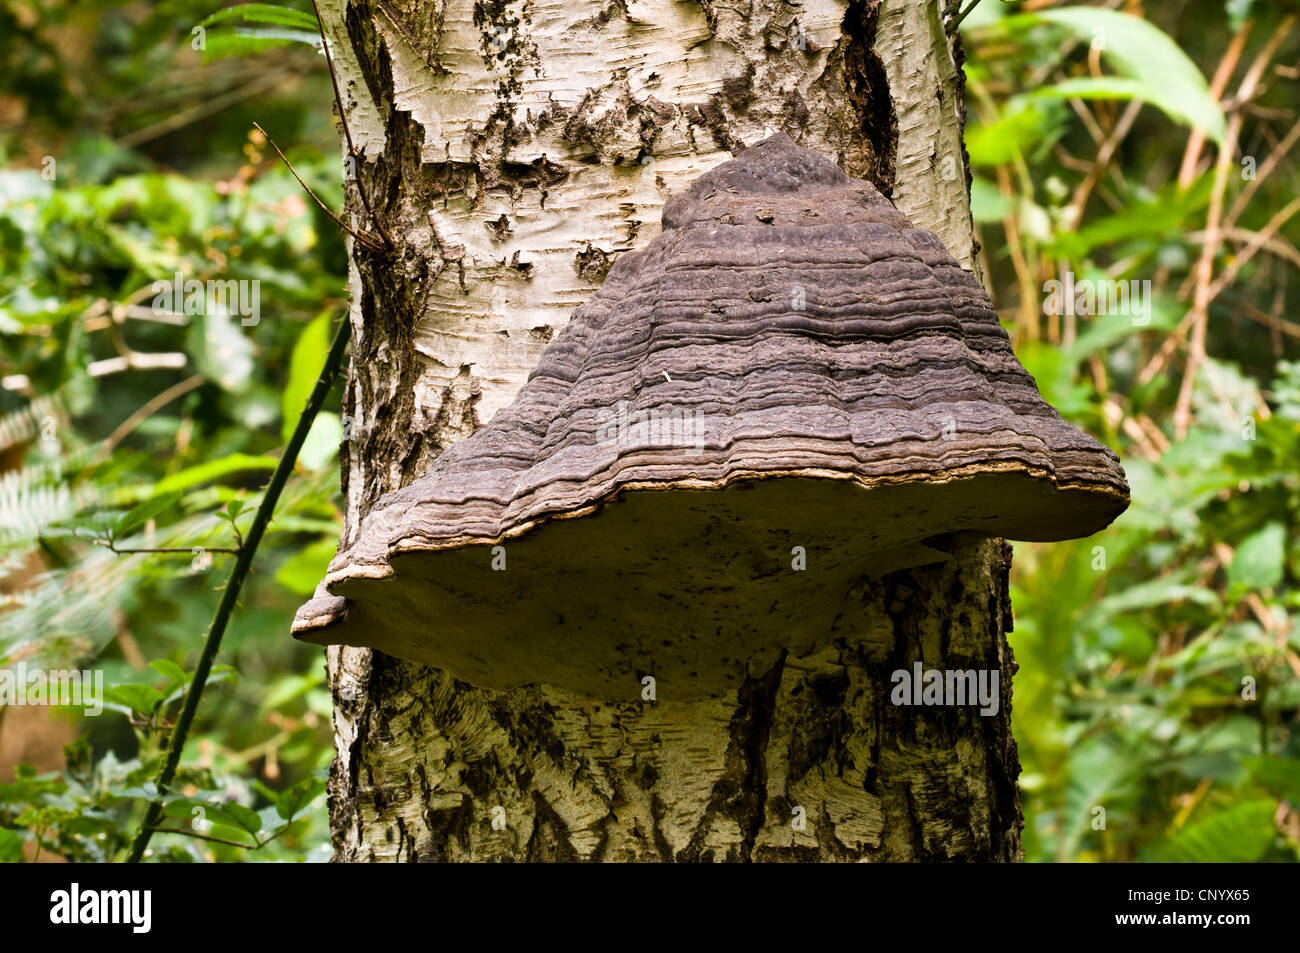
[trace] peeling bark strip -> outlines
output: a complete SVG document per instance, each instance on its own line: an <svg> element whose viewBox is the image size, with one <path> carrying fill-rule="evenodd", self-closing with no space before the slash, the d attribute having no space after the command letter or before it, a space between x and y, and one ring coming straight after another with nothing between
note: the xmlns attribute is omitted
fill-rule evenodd
<svg viewBox="0 0 1300 953"><path fill-rule="evenodd" d="M345 546L376 499L424 474L437 456L510 402L551 338L594 289L607 262L652 240L666 196L750 144L780 130L890 194L904 215L938 233L962 266L973 270L961 135L960 73L941 30L937 0L813 0L800 7L764 0L742 7L671 0L482 2L463 0L320 0L361 165L349 179L349 192L363 188L398 249L389 256L354 248L351 305L353 360L345 406ZM626 703L614 705L540 686L499 693L456 683L447 674L360 648L328 650L338 752L329 785L337 860L599 860L1016 859L1019 855L1018 763L1010 731L1010 620L1005 598L1007 561L997 541L958 541L948 563L852 584L840 623L866 636L810 655L788 654L726 696L696 702L640 700L641 685L632 678ZM1000 669L1003 704L986 719L969 708L908 708L889 705L890 674L917 661L927 668Z"/></svg>

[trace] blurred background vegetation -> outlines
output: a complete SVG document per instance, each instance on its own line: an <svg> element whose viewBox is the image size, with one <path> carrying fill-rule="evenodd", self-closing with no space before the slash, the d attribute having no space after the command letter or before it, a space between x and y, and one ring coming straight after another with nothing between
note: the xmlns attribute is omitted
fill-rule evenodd
<svg viewBox="0 0 1300 953"><path fill-rule="evenodd" d="M983 0L963 20L973 201L985 281L1022 360L1051 404L1120 452L1132 483L1133 507L1106 533L1074 543L1016 546L1014 726L1022 757L1027 860L1300 860L1300 322L1293 319L1300 299L1300 10L1295 2L1114 0L1093 5ZM270 132L316 194L338 209L343 175L327 72L300 16L211 19L222 0L0 0L0 665L105 671L110 705L102 717L42 707L0 708L0 860L113 859L131 838L232 557L216 550L233 547L299 414L345 303L346 251L336 226L305 195L252 123ZM322 780L332 752L322 652L287 637L292 612L321 576L339 533L338 413L323 413L314 426L223 645L220 679L206 693L168 812L180 834L154 837L154 860L329 859ZM152 283L175 275L261 281L261 321L155 312ZM1149 281L1142 318L1055 308L1047 282ZM183 548L181 554L119 555L103 544Z"/></svg>

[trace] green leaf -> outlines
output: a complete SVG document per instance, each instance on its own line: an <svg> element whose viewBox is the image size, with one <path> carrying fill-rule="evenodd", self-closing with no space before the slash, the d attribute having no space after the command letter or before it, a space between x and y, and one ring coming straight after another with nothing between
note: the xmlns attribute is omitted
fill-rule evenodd
<svg viewBox="0 0 1300 953"><path fill-rule="evenodd" d="M121 538L137 527L141 526L170 508L178 502L181 496L179 491L160 492L139 504L120 518L113 529L113 538Z"/></svg>
<svg viewBox="0 0 1300 953"><path fill-rule="evenodd" d="M32 801L46 794L62 794L66 789L66 784L61 778L48 776L36 777L33 766L23 763L18 765L15 771L15 780L12 784L0 785L0 802L13 804Z"/></svg>
<svg viewBox="0 0 1300 953"><path fill-rule="evenodd" d="M1239 803L1211 814L1183 828L1153 849L1151 859L1167 862L1196 863L1246 863L1258 861L1272 843L1275 836L1274 816L1277 804L1271 799L1256 799Z"/></svg>
<svg viewBox="0 0 1300 953"><path fill-rule="evenodd" d="M1120 77L1105 76L1101 77L1078 77L1041 87L1031 94L1035 97L1046 99L1096 99L1125 101L1138 100L1155 105L1172 118L1190 126L1200 126L1208 131L1215 129L1215 123L1222 125L1222 115L1207 114L1203 111L1184 112L1171 102L1162 87L1143 80ZM1209 133L1216 139L1224 133Z"/></svg>
<svg viewBox="0 0 1300 953"><path fill-rule="evenodd" d="M1204 129L1207 135L1222 147L1226 134L1226 124L1222 110L1211 95L1204 77L1194 63L1169 36L1145 20L1126 14L1095 7L1063 7L1008 18L1003 22L1012 29L1035 23L1052 23L1066 28L1077 37L1100 44L1103 58L1131 83L1118 82L1111 78L1069 80L1036 95L1120 98L1139 98L1156 106L1176 121Z"/></svg>
<svg viewBox="0 0 1300 953"><path fill-rule="evenodd" d="M1027 342L1016 350L1023 366L1034 378L1043 398L1068 418L1088 413L1093 407L1093 396L1090 384L1075 378L1074 369L1075 363L1060 349L1045 342Z"/></svg>
<svg viewBox="0 0 1300 953"><path fill-rule="evenodd" d="M1152 295L1143 302L1147 309L1147 324L1137 324L1125 315L1099 315L1084 319L1086 323L1068 352L1068 357L1077 362L1137 333L1155 330L1168 330L1174 327L1183 314L1182 310L1176 310L1169 300ZM1144 288L1141 293L1145 298L1148 292Z"/></svg>
<svg viewBox="0 0 1300 953"><path fill-rule="evenodd" d="M1089 835L1094 817L1093 809L1100 806L1113 813L1125 802L1134 783L1134 767L1131 757L1108 739L1088 739L1075 749L1069 762L1065 793L1065 810L1061 832L1067 855L1074 855Z"/></svg>
<svg viewBox="0 0 1300 953"><path fill-rule="evenodd" d="M1280 797L1284 797L1294 805L1300 806L1300 762L1276 756L1263 756L1244 759L1244 763L1257 783L1269 791Z"/></svg>
<svg viewBox="0 0 1300 953"><path fill-rule="evenodd" d="M298 596L306 597L311 595L322 578L330 562L337 550L337 543L331 539L320 539L290 557L278 570L275 577L276 581Z"/></svg>
<svg viewBox="0 0 1300 953"><path fill-rule="evenodd" d="M1202 605L1213 606L1220 602L1216 593L1201 586L1182 583L1172 578L1158 578L1128 588L1116 595L1103 598L1093 610L1099 618L1107 618L1119 613L1163 605L1183 603L1194 603Z"/></svg>
<svg viewBox="0 0 1300 953"><path fill-rule="evenodd" d="M318 669L313 669L310 673L285 675L275 680L263 694L259 704L257 717L260 722L267 713L317 689L323 684L323 673Z"/></svg>
<svg viewBox="0 0 1300 953"><path fill-rule="evenodd" d="M997 186L983 177L977 176L972 178L971 193L971 209L975 221L981 223L998 222L1004 219L1011 210L1011 201L1001 193Z"/></svg>
<svg viewBox="0 0 1300 953"><path fill-rule="evenodd" d="M134 683L126 683L109 687L105 692L106 701L117 704L144 715L151 715L155 709L163 700L166 695L149 685Z"/></svg>
<svg viewBox="0 0 1300 953"><path fill-rule="evenodd" d="M322 355L328 351L330 340L330 313L325 312L305 326L299 335L291 356L289 374L281 399L281 405L283 416L282 439L287 443L295 428L321 370Z"/></svg>
<svg viewBox="0 0 1300 953"><path fill-rule="evenodd" d="M1174 241L1182 241L1185 234L1185 223L1209 203L1212 182L1209 176L1201 176L1191 187L1184 190L1175 182L1144 199L1127 198L1122 208L1116 213L1092 220L1077 231L1059 231L1054 235L1051 250L1062 257L1078 261L1086 258L1093 248L1110 244L1129 243L1143 239L1153 243L1166 237Z"/></svg>
<svg viewBox="0 0 1300 953"><path fill-rule="evenodd" d="M1229 585L1240 584L1253 591L1267 590L1276 587L1282 580L1285 557L1285 527L1279 522L1272 522L1245 539L1237 548L1227 573Z"/></svg>
<svg viewBox="0 0 1300 953"><path fill-rule="evenodd" d="M203 49L205 63L232 57L255 55L296 42L320 46L319 34L302 31L237 28L233 30L216 31L207 37Z"/></svg>
<svg viewBox="0 0 1300 953"><path fill-rule="evenodd" d="M233 392L241 392L247 388L254 369L254 344L242 330L241 319L215 307L215 303L204 304L204 315L190 326L188 352L205 377L219 385L222 389Z"/></svg>
<svg viewBox="0 0 1300 953"><path fill-rule="evenodd" d="M193 828L193 821L225 826L235 831L250 833L256 838L263 826L260 816L254 811L235 802L227 801L211 801L181 796L172 796L167 799L165 809L166 816L185 819L187 827Z"/></svg>
<svg viewBox="0 0 1300 953"><path fill-rule="evenodd" d="M277 798L275 804L278 815L287 821L292 819L297 813L305 808L326 789L325 783L315 778L306 778L280 794Z"/></svg>
<svg viewBox="0 0 1300 953"><path fill-rule="evenodd" d="M322 412L317 415L299 451L298 462L308 470L320 470L331 464L334 459L343 438L343 430L340 418L336 413Z"/></svg>
<svg viewBox="0 0 1300 953"><path fill-rule="evenodd" d="M0 827L0 863L22 863L22 837L18 832L4 827Z"/></svg>
<svg viewBox="0 0 1300 953"><path fill-rule="evenodd" d="M235 802L229 802L221 806L224 812L234 820L244 830L256 837L258 836L263 827L261 818L256 811Z"/></svg>
<svg viewBox="0 0 1300 953"><path fill-rule="evenodd" d="M967 131L966 141L971 167L989 167L1007 164L1051 146L1065 129L1062 110L1044 100L1037 100L1027 96L1015 96L1007 101L1000 116L987 125L973 123Z"/></svg>
<svg viewBox="0 0 1300 953"><path fill-rule="evenodd" d="M219 28L204 37L203 49L205 62L235 56L254 54L295 42L319 46L321 42L318 26L315 15L294 9L271 4L251 3L228 8L216 12L197 25L203 29L214 26ZM233 25L233 29L223 28L227 24ZM234 24L256 24L248 26Z"/></svg>
<svg viewBox="0 0 1300 953"><path fill-rule="evenodd" d="M314 15L288 7L263 3L247 3L219 10L202 21L197 25L206 28L212 25L234 21L279 25L314 31L318 28Z"/></svg>
<svg viewBox="0 0 1300 953"><path fill-rule="evenodd" d="M156 485L160 492L186 489L232 473L250 470L274 470L278 462L275 457L263 456L256 457L244 454L237 453L182 470L163 479Z"/></svg>
<svg viewBox="0 0 1300 953"><path fill-rule="evenodd" d="M165 677L172 683L183 685L188 683L190 677L180 665L168 659L157 659L149 662L149 667Z"/></svg>

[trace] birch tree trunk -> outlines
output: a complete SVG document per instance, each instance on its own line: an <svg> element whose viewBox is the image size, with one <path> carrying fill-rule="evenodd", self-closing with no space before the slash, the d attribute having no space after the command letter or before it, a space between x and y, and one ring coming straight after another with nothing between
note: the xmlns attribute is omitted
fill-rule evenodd
<svg viewBox="0 0 1300 953"><path fill-rule="evenodd" d="M377 497L418 477L444 448L471 433L513 397L547 344L620 254L643 247L655 234L663 201L703 172L778 130L877 184L915 224L935 230L964 267L975 268L964 148L961 58L942 28L939 0L755 0L730 6L707 0L320 0L353 141L362 159L348 185L354 222L369 227L356 190L361 187L396 249L389 255L354 245L351 281L352 364L347 386L342 474L346 498L345 541ZM831 645L805 657L788 656L728 697L701 701L643 700L634 681L625 702L599 701L541 686L493 693L367 649L328 649L337 752L330 783L331 823L337 860L1014 860L1020 858L1019 762L1010 729L1009 548L999 541L956 541L950 562L857 584L860 643ZM896 707L890 703L890 673L919 661L927 668L1001 670L998 714L983 718L975 707Z"/></svg>

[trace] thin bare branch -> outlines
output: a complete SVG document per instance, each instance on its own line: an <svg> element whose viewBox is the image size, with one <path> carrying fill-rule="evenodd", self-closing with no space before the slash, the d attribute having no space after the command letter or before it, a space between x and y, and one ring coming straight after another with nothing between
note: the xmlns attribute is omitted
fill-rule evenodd
<svg viewBox="0 0 1300 953"><path fill-rule="evenodd" d="M263 134L302 187L325 213L340 227L346 231L356 240L368 248L378 251L384 247L379 240L372 236L368 232L356 230L344 222L322 201L306 183L272 138L258 123L254 123L254 127Z"/></svg>
<svg viewBox="0 0 1300 953"><path fill-rule="evenodd" d="M1222 100L1227 84L1236 68L1244 49L1246 41L1254 22L1246 19L1234 35L1211 80L1209 91L1212 98L1218 103ZM1178 177L1179 186L1184 189L1190 186L1196 174L1196 169L1205 141L1205 129L1196 126L1190 134L1181 165Z"/></svg>
<svg viewBox="0 0 1300 953"><path fill-rule="evenodd" d="M145 419L174 400L198 387L204 380L203 375L194 375L168 388L147 402L134 412L107 437L99 451L101 455L106 456Z"/></svg>
<svg viewBox="0 0 1300 953"><path fill-rule="evenodd" d="M86 369L90 377L100 377L132 370L179 369L185 367L188 361L187 355L180 352L151 353L131 351L127 354L90 363Z"/></svg>
<svg viewBox="0 0 1300 953"><path fill-rule="evenodd" d="M1256 170L1255 176L1236 199L1224 220L1230 228L1235 225L1255 192L1263 182L1289 153L1291 149L1300 139L1300 123L1296 123L1269 156Z"/></svg>
<svg viewBox="0 0 1300 953"><path fill-rule="evenodd" d="M224 547L210 547L197 544L190 547L128 548L117 547L113 541L101 539L95 541L115 554L181 554L192 555L195 548L200 549L207 553L218 553L238 555L239 549Z"/></svg>

